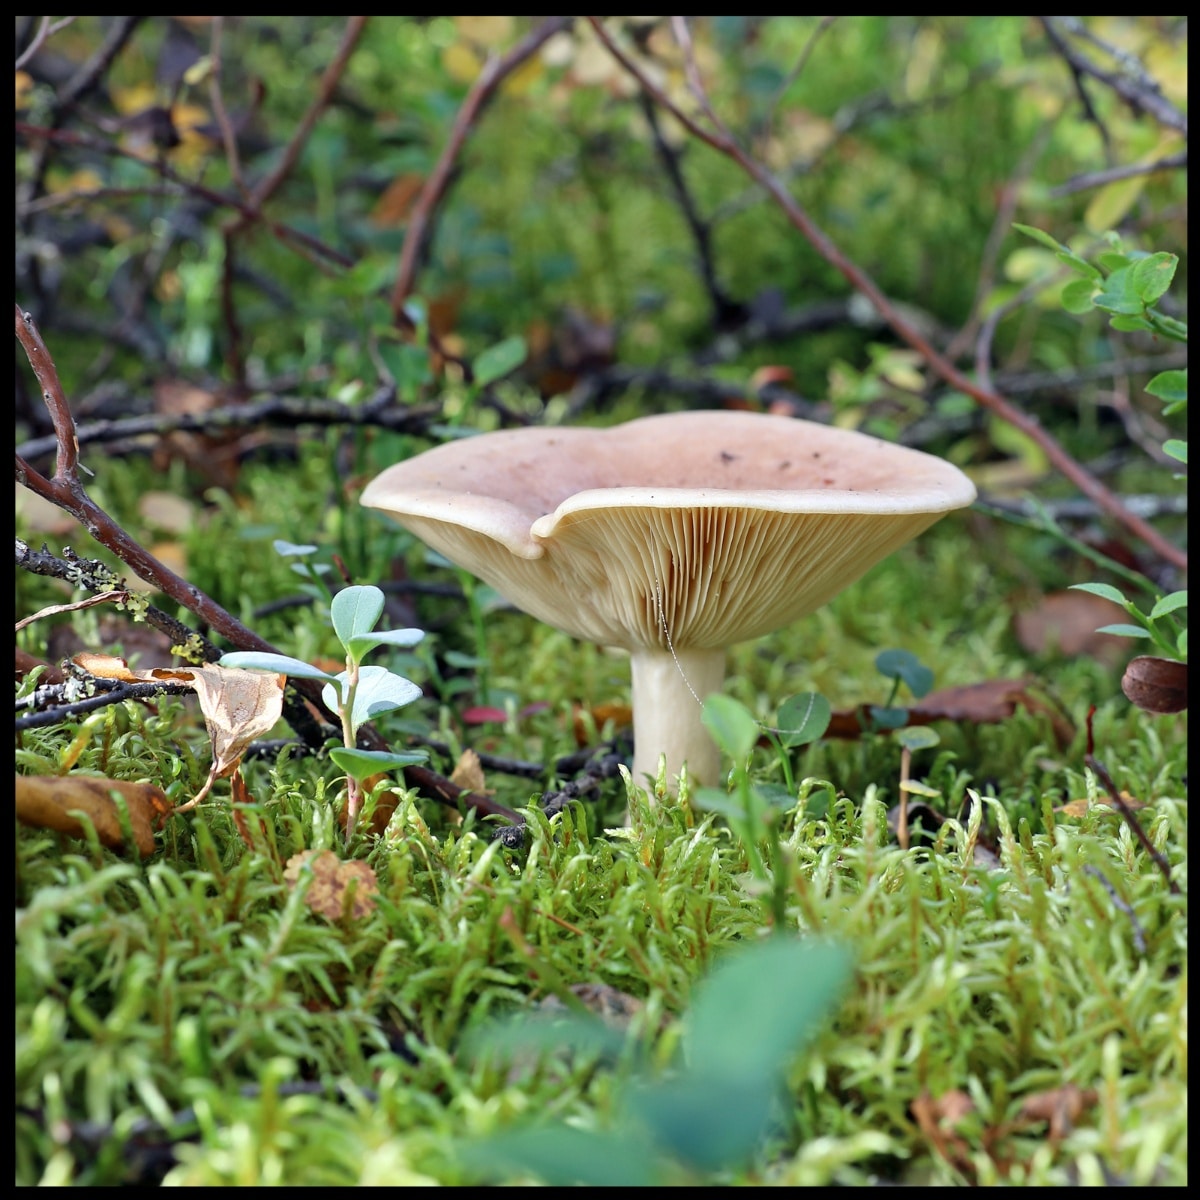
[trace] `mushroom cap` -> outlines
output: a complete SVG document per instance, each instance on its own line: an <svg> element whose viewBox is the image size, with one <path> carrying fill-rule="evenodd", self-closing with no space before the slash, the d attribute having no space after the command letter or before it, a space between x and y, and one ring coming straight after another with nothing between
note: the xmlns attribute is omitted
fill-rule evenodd
<svg viewBox="0 0 1200 1200"><path fill-rule="evenodd" d="M973 484L956 466L936 457L855 432L792 418L732 411L696 411L648 416L606 429L534 427L489 433L447 443L386 469L363 491L362 504L384 511L447 558L478 576L521 609L574 636L628 649L723 647L773 631L819 608L888 554L976 495Z"/></svg>

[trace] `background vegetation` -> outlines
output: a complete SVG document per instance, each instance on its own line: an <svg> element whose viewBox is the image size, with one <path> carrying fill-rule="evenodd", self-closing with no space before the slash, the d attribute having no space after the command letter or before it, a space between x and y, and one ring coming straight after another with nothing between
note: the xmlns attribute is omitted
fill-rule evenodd
<svg viewBox="0 0 1200 1200"><path fill-rule="evenodd" d="M1186 1183L1186 681L1162 665L1138 691L1126 669L1136 653L1186 662L1186 19L1171 18L291 18L16 18L17 618L115 591L103 604L48 614L17 631L17 1182L22 1183L683 1182ZM744 407L836 423L941 454L971 474L981 495L803 623L733 652L725 692L768 731L795 693L820 692L834 711L826 736L787 746L766 733L733 766L728 801L657 803L628 775L628 663L535 623L357 501L378 470L450 437L531 423L602 424L685 407ZM319 682L297 680L233 777L209 781L213 731L177 679L115 678L68 661L80 651L124 656L142 671L272 648L334 674L347 664L327 595L349 583L383 589L385 627L427 631L372 658L420 684L422 697L364 729L365 748L429 757L372 780L359 832L344 835L345 764L328 757ZM748 968L705 991L711 969L773 930L809 954L807 991L775 961L780 1011L757 1010ZM694 1132L728 1128L732 1085L778 1098L725 1154ZM33 794L34 783L90 777L133 786L117 800ZM732 1079L699 1071L716 1027L735 1062L784 1064ZM1167 290L1124 289L1141 263L1171 259ZM925 688L875 662L889 648L933 672ZM496 1025L511 1013L539 1016L533 1029Z"/></svg>

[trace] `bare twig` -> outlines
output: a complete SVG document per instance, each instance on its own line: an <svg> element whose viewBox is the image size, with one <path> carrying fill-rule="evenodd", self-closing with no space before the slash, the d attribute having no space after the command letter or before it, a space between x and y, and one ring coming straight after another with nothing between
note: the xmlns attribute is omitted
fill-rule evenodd
<svg viewBox="0 0 1200 1200"><path fill-rule="evenodd" d="M366 16L355 16L350 18L337 51L318 81L313 98L273 171L253 188L251 200L252 207L259 210L290 174L316 122L328 104L368 20Z"/></svg>
<svg viewBox="0 0 1200 1200"><path fill-rule="evenodd" d="M1095 774L1107 792L1111 803L1119 811L1136 838L1161 871L1172 894L1181 894L1178 884L1172 879L1170 865L1149 839L1133 811L1122 796L1108 771L1090 752L1085 757L1085 763Z"/></svg>
<svg viewBox="0 0 1200 1200"><path fill-rule="evenodd" d="M278 239L298 253L306 251L318 261L331 262L344 269L353 266L354 260L309 234L263 216L237 197L222 193L180 175L159 156L151 161L114 142L71 131L32 125L25 122L15 122L13 128L18 137L89 149L103 154L127 159L157 173L189 194L197 197L216 207L231 208L252 221L257 219Z"/></svg>
<svg viewBox="0 0 1200 1200"><path fill-rule="evenodd" d="M1075 18L1038 17L1051 40L1074 72L1094 78L1115 92L1135 114L1148 113L1161 124L1187 135L1187 117L1165 98L1158 83L1135 56L1101 40ZM1070 45L1059 27L1060 22L1065 30L1090 42L1115 58L1122 66L1122 74L1106 70Z"/></svg>
<svg viewBox="0 0 1200 1200"><path fill-rule="evenodd" d="M50 17L43 15L38 29L30 43L15 61L15 70L21 70L37 53L49 38L78 19L76 16L66 16L56 22L52 22Z"/></svg>
<svg viewBox="0 0 1200 1200"><path fill-rule="evenodd" d="M15 306L15 330L40 386L59 441L54 477L47 479L18 455L16 459L16 480L76 517L96 540L109 549L135 573L196 615L238 649L278 653L275 647L251 631L198 588L182 579L137 543L88 497L78 477L78 446L73 419L51 357L31 316ZM323 702L319 680L291 679L285 692L285 717L299 735L315 747L324 744L328 732L318 722L327 721L331 733L337 722ZM464 790L425 767L407 767L404 774L410 785L444 803L465 805L518 822L518 814L484 796ZM360 731L359 744L366 749L388 749L385 741L369 724Z"/></svg>
<svg viewBox="0 0 1200 1200"><path fill-rule="evenodd" d="M414 204L402 246L391 301L393 316L398 324L404 324L403 307L413 290L433 214L449 184L454 165L465 142L483 110L502 81L530 57L554 34L569 27L574 17L548 17L521 41L502 56L489 58L468 92L455 118L448 141Z"/></svg>
<svg viewBox="0 0 1200 1200"><path fill-rule="evenodd" d="M696 246L697 261L701 278L713 310L713 325L718 329L739 322L745 314L744 306L731 300L717 279L712 250L711 223L701 219L683 176L680 162L681 154L667 143L659 124L656 107L644 92L641 97L642 108L653 137L655 147Z"/></svg>
<svg viewBox="0 0 1200 1200"><path fill-rule="evenodd" d="M992 290L996 265L1002 245L1011 232L1012 221L1017 207L1021 185L1029 175L1053 133L1058 121L1053 118L1040 125L1012 175L1003 186L995 215L984 246L971 310L962 327L943 351L947 359L955 361L975 336L979 325L983 304Z"/></svg>
<svg viewBox="0 0 1200 1200"><path fill-rule="evenodd" d="M149 700L164 695L181 695L194 694L194 690L184 685L165 682L145 682L133 683L115 682L113 687L80 699L67 699L71 683L37 688L27 700L38 710L14 720L15 732L55 725L95 710L132 700Z"/></svg>
<svg viewBox="0 0 1200 1200"><path fill-rule="evenodd" d="M1186 169L1188 160L1187 150L1161 158L1150 164L1129 164L1076 176L1064 183L1050 190L1048 195L1053 198L1057 198L1140 175L1156 173L1163 170Z"/></svg>
<svg viewBox="0 0 1200 1200"><path fill-rule="evenodd" d="M784 96L800 77L819 40L823 34L838 18L837 16L822 16L803 48L794 66L778 87L768 107L762 126L763 133L768 135L774 122L778 107Z"/></svg>
<svg viewBox="0 0 1200 1200"><path fill-rule="evenodd" d="M1033 417L1015 408L1003 396L969 378L942 355L897 309L869 275L840 250L770 170L745 152L715 115L705 97L700 107L709 121L708 127L681 110L617 43L598 18L588 17L598 36L631 76L696 137L731 159L766 190L814 249L873 304L897 335L920 354L932 371L952 387L973 397L981 405L1034 440L1042 448L1051 464L1111 517L1173 564L1185 570L1188 556L1140 518L1124 509L1117 496L1077 461ZM682 28L683 46L690 63L688 77L693 87L702 89L684 22L680 18L673 23Z"/></svg>
<svg viewBox="0 0 1200 1200"><path fill-rule="evenodd" d="M307 425L377 427L410 434L423 434L438 420L440 410L435 406L408 408L393 403L394 392L386 387L365 405L350 405L335 401L313 401L287 396L268 396L247 404L228 406L199 413L151 414L117 420L91 422L76 429L77 444L110 443L151 435L162 436L172 432L183 431L208 433L267 424L296 428ZM48 436L32 439L18 447L18 452L27 460L35 460L55 450L57 444L54 438Z"/></svg>

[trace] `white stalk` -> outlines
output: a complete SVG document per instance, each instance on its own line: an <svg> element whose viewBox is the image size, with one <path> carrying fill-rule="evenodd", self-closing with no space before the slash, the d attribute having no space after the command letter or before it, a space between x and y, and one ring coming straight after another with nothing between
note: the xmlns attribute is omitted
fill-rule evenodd
<svg viewBox="0 0 1200 1200"><path fill-rule="evenodd" d="M640 786L647 786L646 775L656 778L660 755L665 754L668 785L674 793L680 768L686 763L690 782L717 786L720 775L720 753L701 722L701 704L708 695L721 690L725 672L725 649L676 649L674 653L654 648L633 650L631 660L634 737L633 781Z"/></svg>

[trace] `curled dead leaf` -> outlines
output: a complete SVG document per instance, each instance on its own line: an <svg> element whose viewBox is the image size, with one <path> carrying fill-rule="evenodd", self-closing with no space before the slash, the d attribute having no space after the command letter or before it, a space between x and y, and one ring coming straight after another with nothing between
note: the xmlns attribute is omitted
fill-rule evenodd
<svg viewBox="0 0 1200 1200"><path fill-rule="evenodd" d="M287 861L284 876L290 890L299 885L306 866L313 874L304 898L306 905L315 912L332 921L364 919L375 907L374 894L378 891L376 874L368 864L358 860L343 862L330 850L321 851L307 850L293 856Z"/></svg>
<svg viewBox="0 0 1200 1200"><path fill-rule="evenodd" d="M1139 656L1131 660L1126 668L1121 683L1122 691L1131 702L1145 711L1158 714L1176 713L1187 709L1187 664L1178 661L1152 656Z"/></svg>
<svg viewBox="0 0 1200 1200"><path fill-rule="evenodd" d="M51 829L75 837L85 837L85 823L74 813L83 813L92 824L101 843L114 850L126 849L126 838L112 792L117 791L124 799L135 847L141 856L149 856L155 849L154 828L170 811L171 806L162 790L150 784L126 782L91 776L17 776L15 788L17 820L28 826Z"/></svg>
<svg viewBox="0 0 1200 1200"><path fill-rule="evenodd" d="M210 664L199 667L154 668L134 671L121 658L85 652L75 656L72 661L95 676L130 682L157 682L183 684L196 690L213 751L213 761L209 776L200 792L177 811L185 811L199 803L208 793L216 780L230 776L236 771L249 744L271 730L282 714L284 676Z"/></svg>

